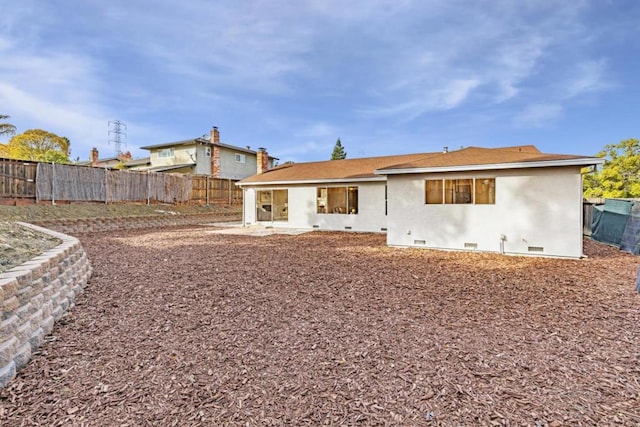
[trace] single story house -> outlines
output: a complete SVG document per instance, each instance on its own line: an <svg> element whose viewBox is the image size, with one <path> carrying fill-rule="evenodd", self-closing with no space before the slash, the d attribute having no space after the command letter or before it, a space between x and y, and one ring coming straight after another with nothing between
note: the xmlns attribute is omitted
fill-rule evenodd
<svg viewBox="0 0 640 427"><path fill-rule="evenodd" d="M386 232L388 244L392 246L485 251L513 254L579 258L582 254L582 168L603 163L602 159L593 157L542 153L534 145L494 148L470 147L454 151L449 151L304 163L286 164L240 181L244 196L243 223L326 230L345 230L369 232Z"/></svg>

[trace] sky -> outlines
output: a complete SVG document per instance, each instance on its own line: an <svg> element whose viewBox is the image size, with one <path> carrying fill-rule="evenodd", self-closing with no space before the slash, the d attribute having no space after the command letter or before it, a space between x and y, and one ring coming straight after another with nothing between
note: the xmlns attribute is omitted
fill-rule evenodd
<svg viewBox="0 0 640 427"><path fill-rule="evenodd" d="M0 114L9 115L18 132L39 128L71 139L71 158L88 159L92 146L99 149L101 158L117 153L108 122L118 120L126 125L123 149L138 158L149 154L138 147L200 137L217 125L223 143L239 146L264 147L282 162L328 160L339 137L349 158L451 150L469 146L494 147L533 144L546 153L594 155L606 145L640 136L640 0L275 0L191 0L184 2L157 0L2 0L0 19Z"/></svg>

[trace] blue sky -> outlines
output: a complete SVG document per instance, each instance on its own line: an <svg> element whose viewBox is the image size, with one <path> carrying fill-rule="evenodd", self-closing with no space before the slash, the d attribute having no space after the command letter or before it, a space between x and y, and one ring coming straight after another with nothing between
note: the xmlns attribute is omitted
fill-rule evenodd
<svg viewBox="0 0 640 427"><path fill-rule="evenodd" d="M239 146L266 147L271 155L296 162L328 159L339 136L350 158L453 149L471 145L489 147L534 144L544 152L595 155L604 145L640 135L640 0L507 1L405 0L254 0L190 1L88 0L24 0L5 3L0 14L0 114L10 115L19 132L38 127L71 139L72 158L88 159L91 147L98 147L103 158L113 155L116 147L109 143L108 121L117 119L127 124L127 149L137 158L148 154L141 146L197 137L218 125L223 142Z"/></svg>

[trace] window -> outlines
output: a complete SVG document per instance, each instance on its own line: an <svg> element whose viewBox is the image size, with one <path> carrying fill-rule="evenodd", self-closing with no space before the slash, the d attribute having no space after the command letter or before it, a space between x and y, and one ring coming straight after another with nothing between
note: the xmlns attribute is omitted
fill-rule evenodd
<svg viewBox="0 0 640 427"><path fill-rule="evenodd" d="M465 179L449 179L425 180L425 204L495 204L495 178L467 178Z"/></svg>
<svg viewBox="0 0 640 427"><path fill-rule="evenodd" d="M317 213L328 214L358 214L358 187L319 187L317 190Z"/></svg>
<svg viewBox="0 0 640 427"><path fill-rule="evenodd" d="M235 156L235 161L238 163L242 163L243 165L246 161L246 156L243 154L236 153Z"/></svg>
<svg viewBox="0 0 640 427"><path fill-rule="evenodd" d="M489 179L475 179L475 204L495 204L495 178Z"/></svg>
<svg viewBox="0 0 640 427"><path fill-rule="evenodd" d="M257 221L288 221L288 190L284 189L285 190L260 190L256 192Z"/></svg>
<svg viewBox="0 0 640 427"><path fill-rule="evenodd" d="M454 180L445 180L445 204L468 204L472 203L472 193L473 179L456 179Z"/></svg>
<svg viewBox="0 0 640 427"><path fill-rule="evenodd" d="M443 204L443 180L426 180L426 204Z"/></svg>
<svg viewBox="0 0 640 427"><path fill-rule="evenodd" d="M211 147L205 147L205 155L206 157L210 157L211 155Z"/></svg>
<svg viewBox="0 0 640 427"><path fill-rule="evenodd" d="M169 148L165 149L162 149L158 151L158 157L161 158L170 158L174 157L174 148Z"/></svg>

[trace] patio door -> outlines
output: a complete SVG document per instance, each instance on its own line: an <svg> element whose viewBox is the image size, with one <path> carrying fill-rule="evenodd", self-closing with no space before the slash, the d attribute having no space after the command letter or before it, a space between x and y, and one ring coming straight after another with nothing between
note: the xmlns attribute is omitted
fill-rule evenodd
<svg viewBox="0 0 640 427"><path fill-rule="evenodd" d="M285 190L258 190L256 196L256 213L257 221L288 221L288 190L284 189Z"/></svg>

